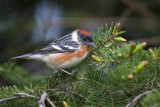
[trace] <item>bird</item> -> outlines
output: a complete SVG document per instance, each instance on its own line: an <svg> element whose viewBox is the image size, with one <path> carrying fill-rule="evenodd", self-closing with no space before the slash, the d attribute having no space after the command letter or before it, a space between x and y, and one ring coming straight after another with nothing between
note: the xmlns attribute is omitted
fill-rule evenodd
<svg viewBox="0 0 160 107"><path fill-rule="evenodd" d="M93 46L95 49L96 47L93 42L93 38L90 32L83 30L78 29L62 37L52 41L52 42L45 46L39 49L37 49L29 53L11 58L9 59L30 59L39 60L44 62L50 67L55 70L60 70L70 75L73 75L74 72L71 73L63 69L69 68L73 66L78 64L79 63L83 60L84 60L87 55L89 52L89 46Z"/></svg>

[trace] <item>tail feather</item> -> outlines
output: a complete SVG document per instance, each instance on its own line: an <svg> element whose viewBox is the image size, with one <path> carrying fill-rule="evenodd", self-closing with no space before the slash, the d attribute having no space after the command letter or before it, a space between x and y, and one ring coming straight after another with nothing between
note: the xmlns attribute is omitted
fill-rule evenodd
<svg viewBox="0 0 160 107"><path fill-rule="evenodd" d="M24 54L26 55L23 55L11 58L9 59L22 59L20 58L25 59L26 59L30 57L32 55L28 54Z"/></svg>
<svg viewBox="0 0 160 107"><path fill-rule="evenodd" d="M45 55L37 54L26 54L24 55L23 55L11 58L9 59L34 59L43 60L44 56Z"/></svg>

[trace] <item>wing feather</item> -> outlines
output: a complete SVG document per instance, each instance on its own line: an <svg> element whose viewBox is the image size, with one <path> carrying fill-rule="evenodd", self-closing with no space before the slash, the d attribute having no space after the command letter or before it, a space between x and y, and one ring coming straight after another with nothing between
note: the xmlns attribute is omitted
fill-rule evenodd
<svg viewBox="0 0 160 107"><path fill-rule="evenodd" d="M72 35L70 34L68 35L67 35L63 37L56 40L55 40L49 44L49 45L37 50L33 51L32 55L33 54L42 54L57 53L70 53L75 51L80 48L79 44L75 41L72 40Z"/></svg>

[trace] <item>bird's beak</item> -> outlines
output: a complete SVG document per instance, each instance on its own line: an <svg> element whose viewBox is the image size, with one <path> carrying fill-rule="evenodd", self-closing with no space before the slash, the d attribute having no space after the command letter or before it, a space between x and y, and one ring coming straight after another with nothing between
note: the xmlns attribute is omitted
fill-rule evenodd
<svg viewBox="0 0 160 107"><path fill-rule="evenodd" d="M92 47L96 48L96 46L92 41L91 46L94 46Z"/></svg>

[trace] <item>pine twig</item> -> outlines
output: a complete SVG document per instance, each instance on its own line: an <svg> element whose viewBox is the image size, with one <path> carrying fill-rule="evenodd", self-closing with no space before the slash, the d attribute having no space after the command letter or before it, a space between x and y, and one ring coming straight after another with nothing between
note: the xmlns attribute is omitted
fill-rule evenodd
<svg viewBox="0 0 160 107"><path fill-rule="evenodd" d="M14 99L23 98L31 98L38 99L38 97L36 96L31 95L24 93L20 92L16 86L17 85L13 85L13 86L17 91L18 92L13 94L17 96L14 96L6 98L0 99L0 102L2 102Z"/></svg>
<svg viewBox="0 0 160 107"><path fill-rule="evenodd" d="M38 102L39 107L46 107L45 104L45 100L47 96L47 93L45 92L43 92L39 101Z"/></svg>
<svg viewBox="0 0 160 107"><path fill-rule="evenodd" d="M30 95L25 93L19 92L21 93L15 93L15 95L19 96L19 98L23 97L24 96L28 98L33 98L38 99L38 97L36 96Z"/></svg>
<svg viewBox="0 0 160 107"><path fill-rule="evenodd" d="M134 0L120 0L125 4L129 7L129 8L138 13L145 18L157 19L153 21L155 21L156 24L158 20L157 16L150 11L145 7Z"/></svg>
<svg viewBox="0 0 160 107"><path fill-rule="evenodd" d="M53 107L56 107L49 98L47 92L44 91L41 96L40 100L38 102L39 107L46 107L45 104L45 100L47 100L49 104Z"/></svg>
<svg viewBox="0 0 160 107"><path fill-rule="evenodd" d="M23 98L31 98L38 99L38 97L36 96L31 95L24 93L15 93L16 96L6 98L0 99L0 102L2 102L14 99Z"/></svg>
<svg viewBox="0 0 160 107"><path fill-rule="evenodd" d="M0 102L2 102L10 100L19 98L19 96L15 96L11 97L0 99Z"/></svg>
<svg viewBox="0 0 160 107"><path fill-rule="evenodd" d="M51 85L49 90L55 86L56 85L57 85L67 82L74 82L83 81L85 79L83 78L79 78L81 79L75 78L77 79L72 80L74 79L70 79L62 81L56 83ZM48 91L47 89L46 91Z"/></svg>
<svg viewBox="0 0 160 107"><path fill-rule="evenodd" d="M114 107L114 104L112 95L112 91L110 91L110 96L112 104L112 107Z"/></svg>
<svg viewBox="0 0 160 107"><path fill-rule="evenodd" d="M101 62L118 62L115 60L101 60Z"/></svg>
<svg viewBox="0 0 160 107"><path fill-rule="evenodd" d="M49 98L47 94L46 100L50 103L50 104L52 107L56 107Z"/></svg>
<svg viewBox="0 0 160 107"><path fill-rule="evenodd" d="M125 106L126 107L134 107L142 97L156 90L153 90L155 89L148 91L147 91L143 93L142 93L135 97L133 101Z"/></svg>
<svg viewBox="0 0 160 107"><path fill-rule="evenodd" d="M95 49L94 47L93 49L89 51L90 53L97 49L101 46L103 45L108 41L114 37L112 36L111 36L104 41L97 45Z"/></svg>
<svg viewBox="0 0 160 107"><path fill-rule="evenodd" d="M63 92L71 93L80 97L88 101L89 99L80 94L77 93L72 91L65 91Z"/></svg>
<svg viewBox="0 0 160 107"><path fill-rule="evenodd" d="M20 92L16 86L17 85L13 85L13 86L17 91L19 94Z"/></svg>
<svg viewBox="0 0 160 107"><path fill-rule="evenodd" d="M67 90L63 90L53 89L48 89L49 92L49 90L60 91L62 93L70 93L78 96L88 101L89 99L80 94L77 93L72 91Z"/></svg>

